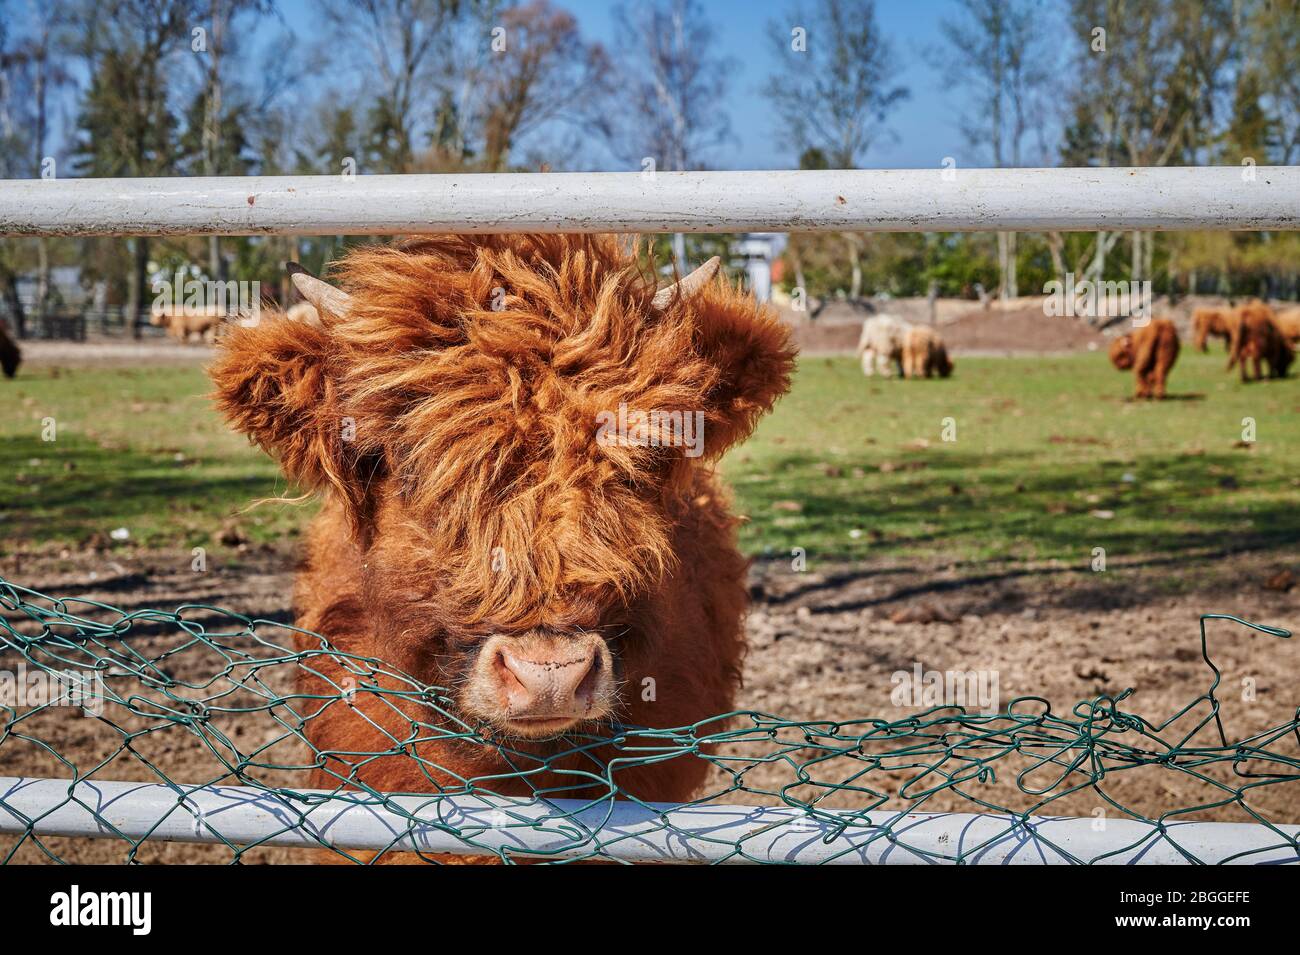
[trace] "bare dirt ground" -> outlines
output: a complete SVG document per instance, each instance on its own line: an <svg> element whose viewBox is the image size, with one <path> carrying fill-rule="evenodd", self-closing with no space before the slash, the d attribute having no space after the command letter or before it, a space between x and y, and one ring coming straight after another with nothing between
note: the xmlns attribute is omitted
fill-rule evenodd
<svg viewBox="0 0 1300 955"><path fill-rule="evenodd" d="M995 675L999 710L1021 696L1043 697L1063 716L1081 701L1135 689L1121 707L1160 724L1207 691L1213 675L1201 657L1198 617L1214 611L1287 628L1300 622L1300 590L1275 555L1217 554L1201 576L1187 556L1112 567L1105 572L1050 564L907 565L887 562L823 567L799 574L784 563L758 564L751 570L750 652L738 706L795 720L904 719L924 709L891 701L899 672L951 670ZM207 602L252 617L289 622L293 556L269 548L237 554L202 575L191 572L189 553L148 552L100 557L70 554L0 559L0 576L55 596L84 595L129 611ZM1237 740L1294 718L1300 640L1282 640L1219 621L1210 626L1210 656L1223 672L1220 690L1227 737ZM148 760L174 780L193 782L219 777L220 761L193 737L180 731L137 737L98 777L157 781ZM1102 786L1108 797L1142 815L1219 802L1225 795L1183 771L1153 767L1116 774ZM54 709L20 725L22 736L44 740L82 769L121 750L122 732L68 709ZM230 724L232 742L245 754L270 745L259 761L276 764L300 761L306 749L263 713ZM1020 811L1034 807L1032 774L1019 788L1014 777L1029 765L1013 756L999 763L996 778L963 788L989 804ZM11 736L0 748L0 775L69 775L41 746ZM47 839L49 850L70 861L124 862L127 846L119 840ZM1255 789L1247 804L1273 822L1300 822L1300 798L1291 785ZM724 794L730 802L774 802L768 793L796 780L789 764L752 768L744 778L749 791ZM223 847L147 843L136 858L152 862L226 862L232 853ZM805 797L862 769L860 757L807 766ZM1118 814L1093 788L1051 803L1048 815ZM873 773L870 786L896 808L898 786L921 773L919 769ZM142 652L156 652L176 639L176 628L160 623L139 628ZM213 659L195 652L179 660L173 677L198 681ZM971 812L977 808L957 793L942 792L923 808ZM1175 742L1209 713L1204 703L1161 736ZM301 852L255 849L244 862L303 861ZM1242 809L1231 806L1197 811L1196 818L1242 821ZM288 689L293 667L280 665L265 673L272 690ZM868 797L838 792L824 806L861 806ZM18 850L14 861L45 861L41 850L31 842ZM1300 758L1300 741L1288 738L1269 747ZM1226 770L1208 773L1235 790L1243 781ZM1193 738L1200 745L1219 744L1210 726ZM719 774L709 792L722 793L730 784ZM0 857L13 845L12 837L0 837ZM259 778L274 783L277 773L258 770Z"/></svg>
<svg viewBox="0 0 1300 955"><path fill-rule="evenodd" d="M213 353L211 346L197 342L183 344L164 338L153 336L138 340L118 340L106 339L82 342L70 341L40 341L24 340L21 345L24 364L36 366L56 365L70 367L137 367L147 364L178 364L199 363L209 360Z"/></svg>
<svg viewBox="0 0 1300 955"><path fill-rule="evenodd" d="M1078 318L1046 316L1040 299L1021 305L1019 300L1006 307L994 305L988 309L980 308L977 303L965 302L963 308L949 307L939 312L938 329L954 355L1007 355L1068 353L1104 347L1107 338ZM792 322L796 341L803 353L821 355L854 353L865 313L857 313L846 307L829 317L824 313L811 322L805 318ZM907 320L924 325L930 321L927 314L906 314ZM880 311L890 314L899 314L890 303L884 303Z"/></svg>
<svg viewBox="0 0 1300 955"><path fill-rule="evenodd" d="M955 355L982 353L1027 353L1068 352L1094 349L1105 346L1106 339L1083 321L1069 317L1052 317L1045 314L1039 305L1013 309L971 310L939 330L944 340Z"/></svg>

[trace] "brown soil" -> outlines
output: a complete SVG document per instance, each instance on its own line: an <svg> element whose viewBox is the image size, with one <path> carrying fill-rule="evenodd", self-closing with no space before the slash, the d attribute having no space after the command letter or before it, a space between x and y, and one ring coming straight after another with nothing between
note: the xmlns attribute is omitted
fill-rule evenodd
<svg viewBox="0 0 1300 955"><path fill-rule="evenodd" d="M987 354L1048 354L1097 349L1106 346L1107 337L1076 318L1046 316L1040 303L1007 309L971 307L947 321L941 319L938 330L951 351L956 355ZM801 351L812 354L852 354L856 347L863 319L869 316L864 314L853 320L826 321L823 317L794 325L794 337ZM882 311L894 314L886 305Z"/></svg>
<svg viewBox="0 0 1300 955"><path fill-rule="evenodd" d="M187 364L204 362L211 359L213 353L210 346L197 342L183 344L154 335L140 340L102 340L81 342L69 341L24 341L20 343L25 364L33 366L57 365L71 367L138 367L148 364Z"/></svg>
<svg viewBox="0 0 1300 955"><path fill-rule="evenodd" d="M1031 306L1007 311L975 309L939 329L942 336L954 354L977 352L1042 353L1088 350L1103 347L1107 339L1083 322L1075 318L1046 316L1041 306Z"/></svg>
<svg viewBox="0 0 1300 955"><path fill-rule="evenodd" d="M750 575L754 604L748 625L751 647L738 706L798 720L905 719L921 710L891 703L895 675L919 664L927 671L976 671L997 676L1000 709L1022 696L1045 697L1063 717L1080 701L1136 689L1121 707L1159 724L1205 693L1213 675L1200 656L1199 614L1216 611L1284 627L1300 618L1300 594L1273 559L1241 553L1220 558L1205 578L1154 560L1097 573L1053 565L851 565L798 574L780 562L755 566ZM194 575L187 554L154 553L120 556L113 564L89 555L0 560L0 576L47 594L84 594L128 611L208 602L252 617L288 622L293 558L273 552L240 555L237 562ZM1239 739L1295 717L1294 674L1300 670L1300 641L1280 640L1224 622L1211 623L1210 656L1224 673L1220 691L1228 739ZM156 781L147 759L173 780L198 782L222 777L221 763L184 728L133 741L136 758L121 752L98 777ZM1116 801L1147 816L1217 801L1223 796L1187 772L1153 767L1109 776L1103 788ZM121 749L121 732L69 709L53 709L22 722L22 735L46 741L83 769ZM224 726L244 754L281 739L259 761L284 764L303 758L306 750L263 712ZM758 765L745 773L742 792L726 792L732 782L719 773L710 790L730 802L775 802L774 791L795 781L790 764ZM67 768L16 733L0 744L0 774L67 776ZM999 762L996 778L964 788L989 804L1029 811L1036 800L1015 787L1015 775L1029 765L1014 755ZM46 839L45 845L65 861L124 862L129 846L118 840ZM1256 788L1250 807L1274 822L1300 822L1300 783ZM155 862L226 862L232 855L225 847L146 843L135 858ZM790 794L813 799L817 782L838 782L863 769L860 757L805 765L810 782ZM1047 808L1054 815L1120 814L1090 787ZM191 651L174 657L173 677L197 681L211 673L212 657ZM176 639L174 626L146 623L138 629L141 650L152 654ZM898 787L921 770L873 773L869 783L896 807ZM971 802L951 792L940 792L924 809L978 811ZM299 850L254 850L243 861L303 861ZM291 685L292 664L264 671L269 690L281 693ZM1162 735L1172 741L1206 715L1204 704ZM1196 818L1242 820L1239 807L1199 810ZM866 795L838 793L823 801L826 806L863 806ZM18 849L15 861L48 861L39 847L30 842ZM1269 748L1300 757L1295 740L1289 736ZM293 783L287 774L258 770L263 781ZM1208 774L1235 788L1243 781L1217 769ZM1218 745L1211 726L1194 737L1201 745ZM14 845L13 837L0 837L0 858ZM1243 680L1250 680L1255 699L1243 701Z"/></svg>

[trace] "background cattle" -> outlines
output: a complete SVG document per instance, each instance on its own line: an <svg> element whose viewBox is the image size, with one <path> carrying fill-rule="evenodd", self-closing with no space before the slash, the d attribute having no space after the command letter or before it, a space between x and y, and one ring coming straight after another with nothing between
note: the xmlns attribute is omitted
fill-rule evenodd
<svg viewBox="0 0 1300 955"><path fill-rule="evenodd" d="M1167 378L1179 354L1180 344L1176 328L1172 321L1157 317L1144 326L1119 337L1112 342L1109 352L1111 362L1119 370L1133 369L1136 380L1135 397L1141 399L1151 398L1162 399L1166 396Z"/></svg>
<svg viewBox="0 0 1300 955"><path fill-rule="evenodd" d="M319 326L321 322L317 309L309 302L298 302L290 307L285 313L285 317L292 321L300 321Z"/></svg>
<svg viewBox="0 0 1300 955"><path fill-rule="evenodd" d="M178 308L166 307L152 309L150 315L150 325L165 327L169 336L180 342L189 342L193 339L201 342L214 340L219 327L226 317L225 311L215 306L193 308L189 307Z"/></svg>
<svg viewBox="0 0 1300 955"><path fill-rule="evenodd" d="M1213 307L1209 308L1197 308L1193 313L1192 323L1193 331L1193 344L1195 349L1202 352L1208 351L1208 337L1215 337L1223 339L1226 348L1230 348L1232 333L1237 321L1237 317L1233 309Z"/></svg>
<svg viewBox="0 0 1300 955"><path fill-rule="evenodd" d="M904 374L903 363L904 338L911 324L893 316L877 315L864 321L857 346L857 353L864 376L872 377L878 370L883 377L892 377L896 366L900 375Z"/></svg>
<svg viewBox="0 0 1300 955"><path fill-rule="evenodd" d="M1292 345L1300 344L1300 305L1279 310L1275 316L1276 323L1283 336Z"/></svg>
<svg viewBox="0 0 1300 955"><path fill-rule="evenodd" d="M9 334L3 323L0 321L0 369L7 378L13 378L21 362L21 353L17 344Z"/></svg>
<svg viewBox="0 0 1300 955"><path fill-rule="evenodd" d="M1262 302L1254 301L1235 308L1236 322L1230 342L1229 370L1239 365L1242 382L1251 380L1247 367L1247 361L1252 365L1254 381L1263 378L1261 365L1267 364L1270 379L1285 377L1294 358L1294 351L1275 321L1272 308Z"/></svg>
<svg viewBox="0 0 1300 955"><path fill-rule="evenodd" d="M607 732L611 720L660 728L685 725L732 709L742 656L747 564L735 545L735 523L710 463L747 436L788 387L794 356L786 326L752 299L715 280L716 260L663 293L613 236L528 235L435 237L398 247L359 247L340 264L344 292L298 271L293 280L320 312L320 326L273 316L254 327L232 327L211 370L219 406L234 427L277 456L290 479L323 495L295 593L297 621L345 652L379 659L432 685L453 688L452 735L465 721L516 750L545 759L571 750L573 732ZM547 787L574 787L572 773L613 757L608 746L556 759L548 771L529 778L513 775L501 750L438 737L411 744L411 755L350 759L345 754L383 752L436 713L414 700L358 694L352 706L324 705L308 724L310 743L331 757L314 771L313 786L364 784L386 791L431 791L464 778L496 777L495 791L524 795ZM636 438L603 446L594 439L597 416L621 407L699 412L704 423L704 456ZM687 757L610 772L627 795L662 802L688 799L706 776L707 761ZM344 671L301 672L300 691L333 698Z"/></svg>
<svg viewBox="0 0 1300 955"><path fill-rule="evenodd" d="M902 363L905 377L914 378L949 377L953 369L953 364L948 355L945 344L937 332L927 326L913 325L905 332Z"/></svg>

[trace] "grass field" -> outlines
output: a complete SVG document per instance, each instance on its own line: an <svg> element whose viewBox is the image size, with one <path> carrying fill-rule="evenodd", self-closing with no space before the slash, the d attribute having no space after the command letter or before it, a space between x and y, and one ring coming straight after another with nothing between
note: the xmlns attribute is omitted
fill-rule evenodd
<svg viewBox="0 0 1300 955"><path fill-rule="evenodd" d="M1243 385L1223 371L1223 356L1184 353L1171 380L1175 400L1155 404L1129 401L1132 377L1114 372L1101 354L1054 358L966 358L949 381L866 380L849 358L810 358L802 361L793 390L753 438L723 462L740 511L749 517L741 543L750 554L778 556L803 547L809 559L896 556L964 560L991 558L1085 560L1098 545L1117 556L1221 548L1269 550L1300 540L1300 514L1292 503L1300 483L1300 380ZM10 479L0 502L0 551L57 546L189 547L210 544L233 526L253 543L296 534L312 507L271 504L245 511L251 501L289 492L272 461L225 428L206 400L207 384L198 366L148 368L26 368L14 382L0 383L0 467ZM1243 418L1254 418L1258 441L1243 444ZM42 440L46 418L56 420L57 440ZM111 542L110 531L127 527L129 542Z"/></svg>

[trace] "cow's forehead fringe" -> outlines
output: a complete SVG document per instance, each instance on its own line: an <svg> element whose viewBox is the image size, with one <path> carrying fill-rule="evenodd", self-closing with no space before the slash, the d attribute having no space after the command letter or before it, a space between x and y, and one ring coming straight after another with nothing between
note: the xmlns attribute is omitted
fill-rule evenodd
<svg viewBox="0 0 1300 955"><path fill-rule="evenodd" d="M636 265L633 251L611 236L514 236L448 237L359 250L343 261L338 276L353 298L349 317L328 324L343 410L356 421L357 450L382 455L405 504L415 509L435 540L486 566L497 547L512 562L526 552L528 565L497 575L452 573L469 606L522 609L536 604L537 591L598 586L629 594L658 577L672 562L672 512L690 486L690 465L679 448L595 445L597 414L627 407L700 411L720 372L695 346L695 315L687 304L660 314L651 304L656 283ZM720 288L708 293L742 297Z"/></svg>

